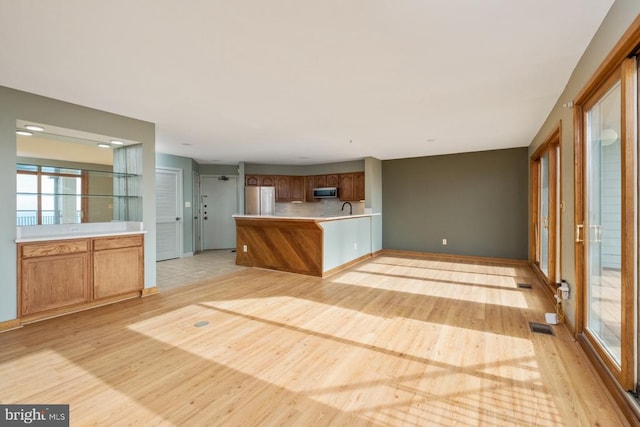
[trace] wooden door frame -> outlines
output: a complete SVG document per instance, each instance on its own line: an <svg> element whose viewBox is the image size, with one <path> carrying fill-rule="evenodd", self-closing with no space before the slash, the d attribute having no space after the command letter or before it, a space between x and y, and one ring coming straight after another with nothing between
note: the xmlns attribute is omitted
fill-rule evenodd
<svg viewBox="0 0 640 427"><path fill-rule="evenodd" d="M594 351L601 362L625 390L635 390L635 364L634 359L635 345L628 343L635 343L635 313L632 304L636 304L631 296L635 293L635 232L635 217L637 213L635 201L635 171L633 165L629 166L629 162L635 162L635 149L637 143L634 118L628 111L635 111L635 83L628 83L636 79L637 66L634 58L625 58L618 66L610 70L609 74L601 78L598 85L593 85L590 91L577 98L574 115L575 131L575 206L574 219L576 227L575 234L576 312L576 332L582 340L587 342L589 351ZM622 122L621 133L621 207L622 211L621 226L621 296L622 300L621 339L625 344L621 346L621 368L596 343L596 338L586 329L586 288L585 259L586 253L584 241L588 233L585 226L586 206L585 190L586 170L586 132L585 113L613 87L619 80L621 85Z"/></svg>
<svg viewBox="0 0 640 427"><path fill-rule="evenodd" d="M552 298L555 298L556 289L555 285L561 278L561 270L562 224L560 212L562 196L561 186L559 181L561 164L561 146L562 122L559 122L544 141L530 157L530 211L529 242L529 262L535 272L543 282L547 284L546 288ZM536 233L538 222L540 200L539 187L541 178L539 168L541 158L547 151L549 155L549 198L551 202L549 208L549 256L548 276L544 274L537 264L537 254L539 249L539 238L540 232Z"/></svg>

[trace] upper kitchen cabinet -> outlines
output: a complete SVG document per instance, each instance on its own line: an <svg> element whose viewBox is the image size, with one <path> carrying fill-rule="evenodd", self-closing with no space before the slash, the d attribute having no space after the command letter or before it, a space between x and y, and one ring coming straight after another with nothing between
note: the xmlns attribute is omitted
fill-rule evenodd
<svg viewBox="0 0 640 427"><path fill-rule="evenodd" d="M354 182L352 173L348 173L344 174L339 174L339 190L338 192L340 200L349 201L354 200L354 187L353 182Z"/></svg>
<svg viewBox="0 0 640 427"><path fill-rule="evenodd" d="M305 200L305 177L301 176L290 176L289 179L290 197L290 201L300 202Z"/></svg>
<svg viewBox="0 0 640 427"><path fill-rule="evenodd" d="M361 172L354 172L354 199L357 201L365 200L365 175L363 171Z"/></svg>
<svg viewBox="0 0 640 427"><path fill-rule="evenodd" d="M339 182L339 175L337 174L329 174L331 175L326 175L326 187L339 187L340 183Z"/></svg>
<svg viewBox="0 0 640 427"><path fill-rule="evenodd" d="M245 178L245 186L258 186L260 185L259 176L257 175L246 175Z"/></svg>
<svg viewBox="0 0 640 427"><path fill-rule="evenodd" d="M359 201L364 200L365 196L364 177L364 172L356 172L352 173L339 174L339 199L345 201Z"/></svg>
<svg viewBox="0 0 640 427"><path fill-rule="evenodd" d="M275 186L275 192L276 202L291 202L290 191L290 177L284 175L274 176Z"/></svg>
<svg viewBox="0 0 640 427"><path fill-rule="evenodd" d="M264 186L274 186L276 185L275 180L276 177L268 175L260 175L259 178L259 185Z"/></svg>
<svg viewBox="0 0 640 427"><path fill-rule="evenodd" d="M308 202L316 202L320 200L313 197L313 189L316 188L315 181L315 177L313 176L306 176L305 179L305 201Z"/></svg>

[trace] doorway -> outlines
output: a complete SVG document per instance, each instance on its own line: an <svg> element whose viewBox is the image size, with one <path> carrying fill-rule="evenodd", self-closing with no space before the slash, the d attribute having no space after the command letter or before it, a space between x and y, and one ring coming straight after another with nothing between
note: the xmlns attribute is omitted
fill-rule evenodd
<svg viewBox="0 0 640 427"><path fill-rule="evenodd" d="M530 158L531 194L530 258L530 262L534 270L547 286L554 296L556 292L556 284L561 278L560 265L561 230L560 211L560 186L559 182L560 170L560 148L561 124L557 125L549 136Z"/></svg>
<svg viewBox="0 0 640 427"><path fill-rule="evenodd" d="M156 261L159 261L181 257L182 239L182 172L180 169L166 168L156 168Z"/></svg>
<svg viewBox="0 0 640 427"><path fill-rule="evenodd" d="M576 102L576 131L575 155L576 173L575 181L576 195L575 230L576 278L582 300L577 318L581 338L595 351L607 369L624 389L633 391L636 387L635 359L637 354L636 341L637 336L636 319L637 302L636 293L637 264L636 259L637 241L637 156L638 106L637 79L638 69L636 57L624 59L608 74L586 88Z"/></svg>
<svg viewBox="0 0 640 427"><path fill-rule="evenodd" d="M201 209L202 221L202 245L203 250L215 249L231 249L236 247L235 219L231 216L238 213L238 198L237 193L238 180L237 176L203 176L200 177L201 183L201 191L202 205Z"/></svg>

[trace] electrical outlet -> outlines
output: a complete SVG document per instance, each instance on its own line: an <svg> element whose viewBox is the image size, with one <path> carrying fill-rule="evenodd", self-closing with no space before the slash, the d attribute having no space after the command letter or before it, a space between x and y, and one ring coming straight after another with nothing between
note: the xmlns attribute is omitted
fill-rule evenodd
<svg viewBox="0 0 640 427"><path fill-rule="evenodd" d="M248 249L247 245L243 245L243 252L247 253L246 252L248 251Z"/></svg>
<svg viewBox="0 0 640 427"><path fill-rule="evenodd" d="M442 245L446 245L445 246L448 244L447 239L442 239Z"/></svg>

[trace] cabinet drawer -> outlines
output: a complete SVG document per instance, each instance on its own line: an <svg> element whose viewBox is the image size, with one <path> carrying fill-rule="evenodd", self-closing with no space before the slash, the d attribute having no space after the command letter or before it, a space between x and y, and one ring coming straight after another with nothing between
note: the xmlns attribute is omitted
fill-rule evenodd
<svg viewBox="0 0 640 427"><path fill-rule="evenodd" d="M113 237L99 238L93 240L93 250L96 251L112 249L132 247L142 246L143 242L143 235L131 235L133 236Z"/></svg>
<svg viewBox="0 0 640 427"><path fill-rule="evenodd" d="M88 244L88 240L79 240L77 241L60 241L43 243L25 244L20 245L20 256L23 258L37 257L69 254L85 252L89 250Z"/></svg>

